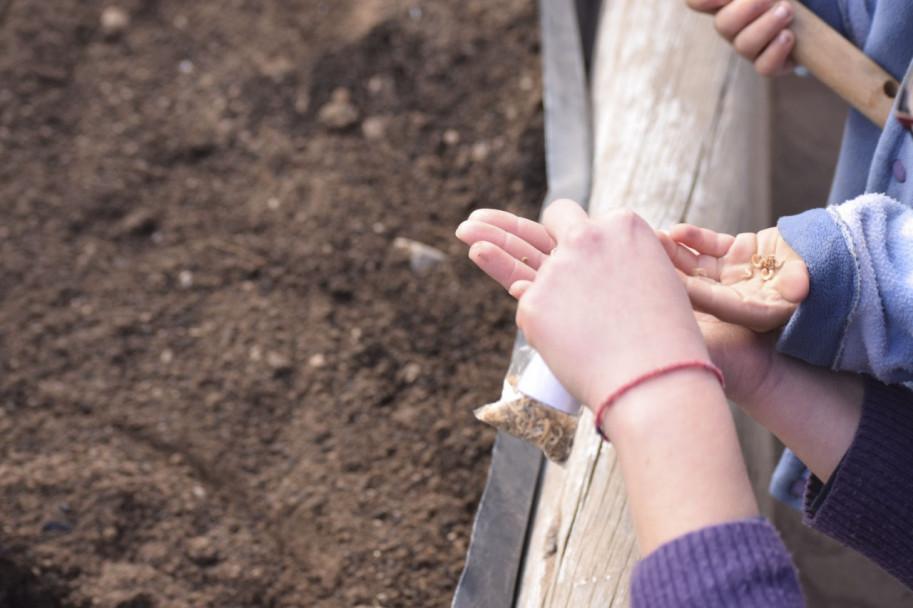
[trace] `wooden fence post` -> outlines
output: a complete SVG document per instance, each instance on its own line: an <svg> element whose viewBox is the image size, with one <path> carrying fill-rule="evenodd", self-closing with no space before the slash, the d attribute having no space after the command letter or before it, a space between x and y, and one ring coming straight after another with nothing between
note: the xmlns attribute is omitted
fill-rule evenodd
<svg viewBox="0 0 913 608"><path fill-rule="evenodd" d="M592 70L594 142L593 186L588 210L595 216L617 206L631 207L658 228L685 221L728 232L754 230L769 225L769 140L767 84L713 32L706 17L689 11L680 0L611 0L603 3ZM611 445L601 443L592 431L591 415L585 411L578 427L574 451L565 468L548 464L544 470L518 593L517 607L627 606L630 575L638 554L619 469ZM765 512L769 507L765 484L775 460L773 440L767 432L734 411L753 482Z"/></svg>

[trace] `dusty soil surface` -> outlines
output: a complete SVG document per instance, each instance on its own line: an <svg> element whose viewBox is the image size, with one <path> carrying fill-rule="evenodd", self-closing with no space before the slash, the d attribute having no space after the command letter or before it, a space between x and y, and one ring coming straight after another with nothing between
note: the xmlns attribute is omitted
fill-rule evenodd
<svg viewBox="0 0 913 608"><path fill-rule="evenodd" d="M471 522L485 479L493 432L471 418L471 408L498 396L514 335L512 301L470 265L452 230L475 207L495 205L534 217L544 191L538 25L534 3L427 0L239 0L191 3L168 0L79 1L0 0L0 557L0 606L17 607L348 606L440 606L448 604L461 569ZM417 241L443 252L434 266L418 269L399 238Z"/></svg>

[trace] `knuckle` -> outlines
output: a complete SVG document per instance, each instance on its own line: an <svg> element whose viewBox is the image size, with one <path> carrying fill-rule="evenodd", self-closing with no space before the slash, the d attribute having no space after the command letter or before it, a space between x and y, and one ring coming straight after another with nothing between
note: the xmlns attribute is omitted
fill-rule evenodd
<svg viewBox="0 0 913 608"><path fill-rule="evenodd" d="M775 66L769 62L764 62L758 61L754 63L755 72L759 75L765 77L772 77L776 74L777 70L776 66Z"/></svg>
<svg viewBox="0 0 913 608"><path fill-rule="evenodd" d="M608 216L613 222L626 223L635 223L640 220L640 216L633 210L627 207L620 207L609 211Z"/></svg>
<svg viewBox="0 0 913 608"><path fill-rule="evenodd" d="M538 329L537 325L540 317L539 312L542 308L539 304L537 298L537 290L530 288L520 299L517 306L516 315L516 325L523 331L527 338L531 343L537 339L538 335Z"/></svg>
<svg viewBox="0 0 913 608"><path fill-rule="evenodd" d="M713 24L714 28L719 35L726 38L725 30L724 26L719 17L713 18Z"/></svg>
<svg viewBox="0 0 913 608"><path fill-rule="evenodd" d="M719 9L723 6L727 4L730 0L686 0L686 4L692 9L697 11L709 13Z"/></svg>
<svg viewBox="0 0 913 608"><path fill-rule="evenodd" d="M570 248L588 250L598 246L602 238L601 231L591 222L586 222L577 225L569 229L566 240Z"/></svg>
<svg viewBox="0 0 913 608"><path fill-rule="evenodd" d="M606 217L608 225L613 234L636 235L646 229L652 231L644 220L635 212L628 208L619 208L610 212Z"/></svg>
<svg viewBox="0 0 913 608"><path fill-rule="evenodd" d="M743 36L737 36L732 43L734 50L741 56L750 60L754 60L756 55L753 45Z"/></svg>
<svg viewBox="0 0 913 608"><path fill-rule="evenodd" d="M714 28L721 37L729 41L732 41L734 33L728 23L719 15L714 18L713 22Z"/></svg>

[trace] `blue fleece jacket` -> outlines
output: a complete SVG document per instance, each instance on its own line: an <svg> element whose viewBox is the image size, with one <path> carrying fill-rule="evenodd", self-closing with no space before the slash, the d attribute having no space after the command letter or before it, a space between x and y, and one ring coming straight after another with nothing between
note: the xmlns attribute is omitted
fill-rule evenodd
<svg viewBox="0 0 913 608"><path fill-rule="evenodd" d="M827 208L815 209L799 215L781 218L777 225L782 236L807 264L810 277L810 293L786 326L777 345L780 351L817 365L866 373L888 383L913 383L913 135L891 116L883 132L853 109L847 119L840 155ZM805 0L807 5L899 80L909 84L913 74L913 0Z"/></svg>

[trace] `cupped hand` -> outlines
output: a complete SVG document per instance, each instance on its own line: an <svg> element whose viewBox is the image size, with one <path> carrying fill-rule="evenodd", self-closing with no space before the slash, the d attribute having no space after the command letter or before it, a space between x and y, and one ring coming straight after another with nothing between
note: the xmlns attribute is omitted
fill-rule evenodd
<svg viewBox="0 0 913 608"><path fill-rule="evenodd" d="M794 17L793 9L787 0L686 0L686 4L693 10L714 14L714 25L721 36L731 43L737 53L754 64L756 72L764 76L775 76L791 72L795 67L795 62L789 57L795 45L795 35L788 28Z"/></svg>
<svg viewBox="0 0 913 608"><path fill-rule="evenodd" d="M807 296L809 288L809 276L804 262L779 234L777 228L769 228L756 233L745 233L733 236L681 223L670 229L667 236L661 235L660 239L673 263L679 271L695 309L708 313L724 321L741 325L759 332L766 332L784 326L798 306Z"/></svg>

